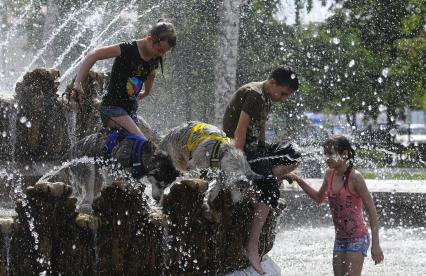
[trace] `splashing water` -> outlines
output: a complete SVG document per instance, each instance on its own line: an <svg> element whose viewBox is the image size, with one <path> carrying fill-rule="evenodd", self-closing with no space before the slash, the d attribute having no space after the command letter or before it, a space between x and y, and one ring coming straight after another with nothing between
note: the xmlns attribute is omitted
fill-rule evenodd
<svg viewBox="0 0 426 276"><path fill-rule="evenodd" d="M284 225L276 237L276 241L272 250L268 255L279 265L282 271L282 275L291 275L298 276L313 275L313 270L315 275L332 275L332 246L334 242L334 228L330 226L311 227L305 226L294 228ZM426 257L426 230L423 226L419 228L395 228L387 229L381 228L379 232L381 245L385 258L383 264L375 265L371 258L370 246L367 259L365 258L363 269L363 275L387 275L391 276L402 275L424 275L423 261Z"/></svg>

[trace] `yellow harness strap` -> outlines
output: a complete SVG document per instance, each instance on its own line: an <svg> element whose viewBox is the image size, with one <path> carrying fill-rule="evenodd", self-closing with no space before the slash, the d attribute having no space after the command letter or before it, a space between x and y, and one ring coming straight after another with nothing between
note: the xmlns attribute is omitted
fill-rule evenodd
<svg viewBox="0 0 426 276"><path fill-rule="evenodd" d="M212 134L206 134L204 133L204 129L208 124L204 123L200 123L193 126L192 130L187 142L187 149L190 154L191 154L193 150L197 147L198 144L207 139L212 139L218 141L222 143L229 143L230 141L229 137L224 137ZM198 136L199 137L194 139L194 136Z"/></svg>

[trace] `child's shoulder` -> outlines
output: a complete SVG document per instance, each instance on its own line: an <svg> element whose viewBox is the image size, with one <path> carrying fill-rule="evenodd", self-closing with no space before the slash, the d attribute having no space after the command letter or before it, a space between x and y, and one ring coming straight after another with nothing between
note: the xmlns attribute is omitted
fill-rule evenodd
<svg viewBox="0 0 426 276"><path fill-rule="evenodd" d="M253 93L254 95L258 94L261 95L263 90L262 91L263 83L264 82L251 82L244 85L239 88L240 91L243 91L247 93Z"/></svg>
<svg viewBox="0 0 426 276"><path fill-rule="evenodd" d="M331 176L334 170L335 169L329 168L327 168L324 175L324 179L328 181L328 178L329 180Z"/></svg>
<svg viewBox="0 0 426 276"><path fill-rule="evenodd" d="M350 180L357 181L364 180L363 176L362 176L361 172L357 171L359 170L353 169L352 170L352 171L349 177Z"/></svg>

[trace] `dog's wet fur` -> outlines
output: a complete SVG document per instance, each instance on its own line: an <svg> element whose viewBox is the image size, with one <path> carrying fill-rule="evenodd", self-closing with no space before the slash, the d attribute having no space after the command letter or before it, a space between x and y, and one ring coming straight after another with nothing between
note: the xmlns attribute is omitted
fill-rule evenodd
<svg viewBox="0 0 426 276"><path fill-rule="evenodd" d="M252 186L251 180L262 178L263 177L252 171L244 153L232 143L221 143L219 150L220 162L219 177L209 177L210 183L204 199L204 207L210 210L210 204L217 196L221 189L225 189L230 190L234 202L238 202L246 191ZM195 148L191 154L187 150L187 142L194 126L201 122L192 121L180 125L172 129L161 141L160 148L168 153L177 169L184 171L198 171L203 169L210 170L210 156L217 141L213 139L207 139L200 142ZM222 137L226 137L225 133L214 125L207 124L203 130L206 134L212 134ZM207 175L214 176L214 172L210 171Z"/></svg>
<svg viewBox="0 0 426 276"><path fill-rule="evenodd" d="M141 155L142 162L147 176L152 185L152 197L158 201L161 197L163 190L175 180L179 173L175 168L171 159L167 153L159 149L158 146L149 140L143 145L143 149ZM85 156L100 158L104 158L104 146L107 140L108 133L105 130L88 136L78 141L72 148L70 152L70 158L77 158ZM121 165L122 168L130 172L132 168L131 155L131 150L132 146L135 141L133 139L125 138L113 149L110 159Z"/></svg>

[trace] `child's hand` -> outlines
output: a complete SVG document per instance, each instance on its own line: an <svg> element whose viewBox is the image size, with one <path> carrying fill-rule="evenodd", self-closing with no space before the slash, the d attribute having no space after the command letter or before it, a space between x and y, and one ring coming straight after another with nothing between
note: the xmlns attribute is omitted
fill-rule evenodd
<svg viewBox="0 0 426 276"><path fill-rule="evenodd" d="M373 243L371 250L372 259L374 260L375 264L378 264L384 260L384 257L383 252L380 246L381 245L374 245Z"/></svg>
<svg viewBox="0 0 426 276"><path fill-rule="evenodd" d="M141 100L147 96L147 95L144 90L142 90L139 95L139 100Z"/></svg>
<svg viewBox="0 0 426 276"><path fill-rule="evenodd" d="M71 93L70 98L80 104L82 104L84 100L84 92L82 88L81 83L77 82L75 82L71 91Z"/></svg>
<svg viewBox="0 0 426 276"><path fill-rule="evenodd" d="M283 179L287 181L291 184L294 182L292 181L296 181L296 182L300 179L299 176L295 175L297 174L291 173L289 173L285 175L284 174Z"/></svg>

